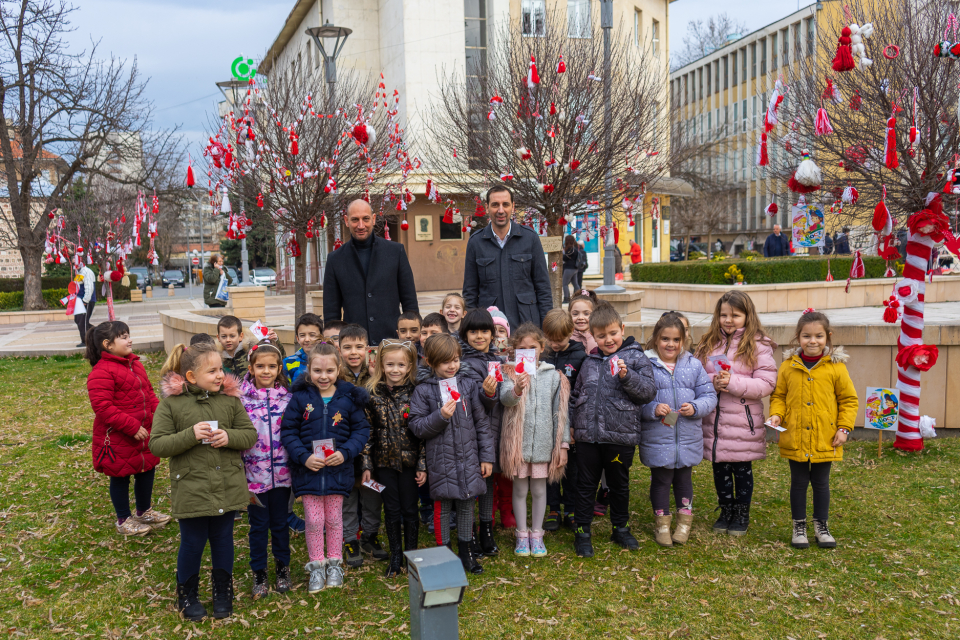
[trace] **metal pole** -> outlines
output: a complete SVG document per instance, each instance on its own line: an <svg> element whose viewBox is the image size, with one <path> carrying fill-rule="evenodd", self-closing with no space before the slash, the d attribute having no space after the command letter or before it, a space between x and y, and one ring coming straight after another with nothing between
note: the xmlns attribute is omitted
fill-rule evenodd
<svg viewBox="0 0 960 640"><path fill-rule="evenodd" d="M596 293L621 293L625 291L623 287L615 284L615 255L613 250L615 234L613 228L612 203L612 158L608 157L604 185L605 225L607 229L607 234L604 240L603 277L603 286L596 288ZM603 85L604 101L604 143L608 153L611 146L612 129L611 124L611 86L613 79L611 73L611 48L610 37L613 24L613 0L601 0L601 27L603 31L604 57Z"/></svg>

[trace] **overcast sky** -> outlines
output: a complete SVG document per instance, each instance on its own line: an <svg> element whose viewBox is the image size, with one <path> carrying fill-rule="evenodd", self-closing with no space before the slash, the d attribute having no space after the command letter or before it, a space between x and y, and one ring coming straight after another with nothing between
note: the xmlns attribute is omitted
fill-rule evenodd
<svg viewBox="0 0 960 640"><path fill-rule="evenodd" d="M221 98L215 82L230 79L230 63L241 53L258 59L273 41L294 4L294 0L261 0L233 3L209 0L75 0L79 8L72 21L77 30L70 36L77 47L88 47L91 38L100 40L101 54L112 54L128 59L136 57L142 74L150 79L147 93L156 106L155 124L159 127L181 126L190 140L203 141L207 115ZM797 9L797 0L748 0L727 4L724 8L732 17L745 22L750 30L760 28ZM716 0L679 0L670 5L670 42L673 47L680 47L689 20L707 18L718 5ZM435 0L441 2L460 0Z"/></svg>

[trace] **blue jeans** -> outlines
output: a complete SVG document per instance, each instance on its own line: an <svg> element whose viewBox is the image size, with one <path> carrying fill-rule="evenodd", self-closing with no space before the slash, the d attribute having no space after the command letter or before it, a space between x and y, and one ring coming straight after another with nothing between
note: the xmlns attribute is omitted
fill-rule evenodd
<svg viewBox="0 0 960 640"><path fill-rule="evenodd" d="M233 530L235 519L235 511L229 511L221 515L179 519L179 524L181 540L177 560L177 580L181 584L200 572L202 556L208 539L210 543L212 565L212 569L223 569L232 574L234 559L234 545Z"/></svg>
<svg viewBox="0 0 960 640"><path fill-rule="evenodd" d="M255 571L267 569L268 554L267 553L268 539L272 534L272 550L276 563L290 565L290 532L287 521L289 500L291 489L287 487L278 487L256 495L264 506L262 507L252 504L248 507L250 562L250 568Z"/></svg>

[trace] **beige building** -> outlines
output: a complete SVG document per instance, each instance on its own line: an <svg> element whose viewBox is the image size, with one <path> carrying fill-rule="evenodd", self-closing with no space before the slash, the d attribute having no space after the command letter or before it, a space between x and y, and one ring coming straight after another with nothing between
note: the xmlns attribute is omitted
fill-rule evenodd
<svg viewBox="0 0 960 640"><path fill-rule="evenodd" d="M800 58L816 55L818 3L802 8L769 25L742 37L670 74L671 98L679 108L680 124L688 135L720 140L718 151L698 169L711 173L712 177L731 186L735 192L728 203L731 213L725 228L712 237L722 239L728 251L732 242L735 252L754 245L758 251L776 223L789 231L790 193L769 176L767 167L756 167L756 156L768 100L778 76L782 75L788 84ZM763 210L775 199L780 213L770 219ZM768 144L771 164L776 164L776 145Z"/></svg>

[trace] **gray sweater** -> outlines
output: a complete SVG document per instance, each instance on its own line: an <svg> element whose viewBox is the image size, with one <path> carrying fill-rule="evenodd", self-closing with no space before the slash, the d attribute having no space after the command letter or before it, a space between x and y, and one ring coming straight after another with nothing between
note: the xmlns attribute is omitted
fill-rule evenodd
<svg viewBox="0 0 960 640"><path fill-rule="evenodd" d="M515 382L506 375L500 391L500 402L505 407L514 407L524 400L521 454L524 463L550 463L556 439L556 428L562 429L562 442L570 443L569 421L567 412L560 412L561 392L561 376L552 365L540 362L536 376L531 376L529 387L520 398L514 392ZM501 445L501 451L505 451L511 444L504 435ZM563 415L563 424L556 425L558 415Z"/></svg>

